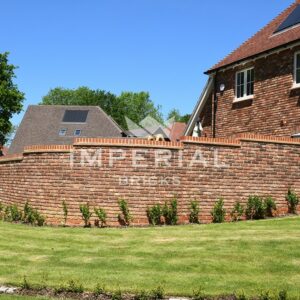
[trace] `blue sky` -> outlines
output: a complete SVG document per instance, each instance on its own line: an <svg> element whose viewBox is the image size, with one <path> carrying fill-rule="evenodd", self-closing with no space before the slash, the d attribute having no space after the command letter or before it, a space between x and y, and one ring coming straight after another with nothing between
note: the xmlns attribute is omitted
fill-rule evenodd
<svg viewBox="0 0 300 300"><path fill-rule="evenodd" d="M16 83L26 95L25 108L30 104L37 104L50 89L58 86L73 88L84 85L95 89L99 88L118 94L122 91L148 91L156 104L162 104L164 115L172 108L177 108L183 113L191 113L206 79L203 72L217 62L263 26L294 1L290 0L254 0L248 1L230 0L98 0L1 0L0 37L1 35L0 52L10 51L10 62L19 66ZM18 125L23 114L13 117L13 123Z"/></svg>

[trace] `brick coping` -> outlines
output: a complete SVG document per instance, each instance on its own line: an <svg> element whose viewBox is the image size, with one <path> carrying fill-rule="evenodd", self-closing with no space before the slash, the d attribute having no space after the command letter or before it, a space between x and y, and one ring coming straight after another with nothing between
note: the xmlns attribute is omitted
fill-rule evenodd
<svg viewBox="0 0 300 300"><path fill-rule="evenodd" d="M236 137L241 141L247 141L258 142L269 143L280 144L295 145L299 145L300 147L300 139L295 138L281 137L269 136L253 134L240 134Z"/></svg>
<svg viewBox="0 0 300 300"><path fill-rule="evenodd" d="M114 146L131 147L156 148L177 149L181 149L183 148L183 144L179 142L156 141L149 140L145 139L131 138L76 138L73 145L76 146Z"/></svg>
<svg viewBox="0 0 300 300"><path fill-rule="evenodd" d="M23 160L23 154L15 154L11 155L7 155L0 157L0 163L10 162L21 161Z"/></svg>
<svg viewBox="0 0 300 300"><path fill-rule="evenodd" d="M240 141L238 139L228 138L216 138L198 137L185 136L181 138L181 142L183 143L202 144L212 145L221 146L240 147L241 145Z"/></svg>
<svg viewBox="0 0 300 300"><path fill-rule="evenodd" d="M31 145L33 146L28 146L24 148L24 153L64 153L68 153L73 151L73 146L71 145Z"/></svg>
<svg viewBox="0 0 300 300"><path fill-rule="evenodd" d="M172 149L178 149L176 150L184 149L184 144L197 144L233 147L241 147L241 141L252 142L271 143L275 144L300 145L300 140L293 138L269 136L253 134L239 134L234 138L214 138L200 137L182 136L179 142L153 141L145 139L123 138L75 138L73 145L34 145L25 147L23 153L19 154L7 155L0 158L0 163L12 161L19 161L23 159L23 154L40 153L68 153L73 152L75 146L100 146L123 147L149 148Z"/></svg>

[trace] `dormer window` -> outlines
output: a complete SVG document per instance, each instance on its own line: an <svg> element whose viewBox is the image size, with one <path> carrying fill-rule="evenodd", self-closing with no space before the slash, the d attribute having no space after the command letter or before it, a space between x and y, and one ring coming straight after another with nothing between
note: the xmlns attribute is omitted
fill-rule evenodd
<svg viewBox="0 0 300 300"><path fill-rule="evenodd" d="M74 132L74 136L80 136L81 134L81 130L80 129L76 129Z"/></svg>
<svg viewBox="0 0 300 300"><path fill-rule="evenodd" d="M59 132L59 136L66 136L67 130L68 129L60 129Z"/></svg>
<svg viewBox="0 0 300 300"><path fill-rule="evenodd" d="M296 52L294 58L294 86L299 86L300 88L300 52Z"/></svg>
<svg viewBox="0 0 300 300"><path fill-rule="evenodd" d="M238 101L245 100L253 98L254 90L254 68L250 68L238 72L236 73L235 90L235 101Z"/></svg>

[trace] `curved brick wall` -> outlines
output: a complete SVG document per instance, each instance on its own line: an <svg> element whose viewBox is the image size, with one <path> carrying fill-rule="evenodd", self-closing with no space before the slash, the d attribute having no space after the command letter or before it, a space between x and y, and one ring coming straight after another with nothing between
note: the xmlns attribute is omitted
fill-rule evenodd
<svg viewBox="0 0 300 300"><path fill-rule="evenodd" d="M0 201L5 204L14 203L23 206L26 200L46 215L48 223L60 224L63 218L61 201L66 200L69 207L69 224L77 225L82 223L79 207L80 204L89 202L91 206L103 207L108 211L108 225L118 225L117 216L119 212L117 201L122 198L127 200L134 219L133 224L147 224L146 211L148 206L172 199L174 195L178 195L180 222L187 222L190 201L196 199L200 201L200 218L203 223L211 221L210 212L216 199L222 195L228 214L235 201L246 202L248 194L270 195L274 197L279 208L279 214L287 213L285 194L290 186L300 194L300 174L299 169L300 141L291 139L249 135L242 135L237 140L183 137L181 143L157 142L135 139L76 139L73 146L34 146L26 148L23 154L0 158ZM166 161L171 165L167 167L162 158L172 157ZM161 159L160 163L155 163L155 157ZM89 162L83 158L93 158Z"/></svg>

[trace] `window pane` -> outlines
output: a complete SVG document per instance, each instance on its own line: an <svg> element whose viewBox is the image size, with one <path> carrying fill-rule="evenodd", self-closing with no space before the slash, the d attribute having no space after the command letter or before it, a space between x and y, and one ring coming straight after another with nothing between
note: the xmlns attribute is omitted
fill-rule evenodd
<svg viewBox="0 0 300 300"><path fill-rule="evenodd" d="M296 72L296 83L300 83L300 69L297 69Z"/></svg>
<svg viewBox="0 0 300 300"><path fill-rule="evenodd" d="M297 54L296 57L296 67L299 68L300 68L300 54Z"/></svg>

